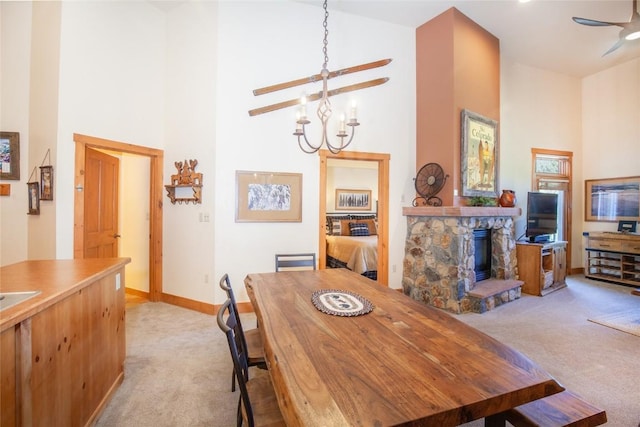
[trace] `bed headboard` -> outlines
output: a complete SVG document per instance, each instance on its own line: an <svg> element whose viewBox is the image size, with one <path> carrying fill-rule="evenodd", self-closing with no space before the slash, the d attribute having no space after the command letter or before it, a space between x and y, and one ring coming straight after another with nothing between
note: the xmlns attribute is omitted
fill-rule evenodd
<svg viewBox="0 0 640 427"><path fill-rule="evenodd" d="M370 234L377 234L377 215L374 213L362 214L364 213L347 213L342 212L338 213L326 213L326 235L345 235L342 232L342 226L346 221L365 222L369 222L373 219L374 226L370 227Z"/></svg>

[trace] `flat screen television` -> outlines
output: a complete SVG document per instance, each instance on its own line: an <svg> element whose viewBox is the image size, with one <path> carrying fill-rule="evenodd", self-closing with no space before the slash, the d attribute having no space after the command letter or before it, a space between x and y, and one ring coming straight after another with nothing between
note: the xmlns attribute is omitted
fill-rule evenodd
<svg viewBox="0 0 640 427"><path fill-rule="evenodd" d="M530 242L540 242L549 241L550 235L557 234L557 221L558 195L553 193L535 192L528 192L527 215L527 222L526 235Z"/></svg>

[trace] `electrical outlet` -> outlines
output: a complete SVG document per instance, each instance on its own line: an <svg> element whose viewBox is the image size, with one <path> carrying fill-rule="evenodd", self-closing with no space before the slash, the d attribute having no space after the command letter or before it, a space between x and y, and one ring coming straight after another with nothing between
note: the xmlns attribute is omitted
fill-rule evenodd
<svg viewBox="0 0 640 427"><path fill-rule="evenodd" d="M210 275L206 274L204 276L204 283L209 283L209 276Z"/></svg>
<svg viewBox="0 0 640 427"><path fill-rule="evenodd" d="M120 289L121 285L121 280L120 273L116 273L115 278L115 289L118 290Z"/></svg>

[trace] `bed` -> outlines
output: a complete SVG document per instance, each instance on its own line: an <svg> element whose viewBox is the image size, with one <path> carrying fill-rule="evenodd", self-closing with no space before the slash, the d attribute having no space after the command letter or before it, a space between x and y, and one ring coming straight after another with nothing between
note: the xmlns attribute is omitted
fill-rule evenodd
<svg viewBox="0 0 640 427"><path fill-rule="evenodd" d="M327 215L327 231L326 240L327 258L326 262L327 268L347 268L373 280L377 280L378 244L377 228L375 221L375 215L345 215L333 216Z"/></svg>

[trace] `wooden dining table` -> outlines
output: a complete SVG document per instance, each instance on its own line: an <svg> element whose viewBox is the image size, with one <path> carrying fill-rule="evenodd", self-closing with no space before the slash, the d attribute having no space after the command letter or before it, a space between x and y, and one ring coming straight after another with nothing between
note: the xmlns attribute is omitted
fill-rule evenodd
<svg viewBox="0 0 640 427"><path fill-rule="evenodd" d="M502 423L501 413L511 408L565 390L554 378L523 354L457 319L453 315L414 300L397 291L345 269L249 274L245 279L245 286L255 310L263 339L267 365L283 416L288 426L453 426L485 417L488 425L495 421ZM312 301L314 295L330 291L350 295L365 306L373 306L370 312L353 316Z"/></svg>

